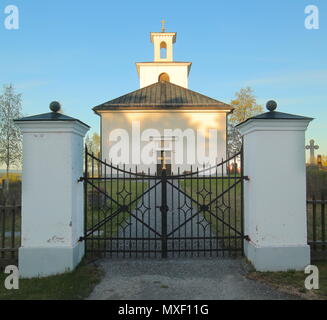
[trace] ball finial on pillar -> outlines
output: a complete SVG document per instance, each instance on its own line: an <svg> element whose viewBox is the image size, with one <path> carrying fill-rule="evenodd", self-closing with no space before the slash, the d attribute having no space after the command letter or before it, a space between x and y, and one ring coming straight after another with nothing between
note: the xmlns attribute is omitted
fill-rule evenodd
<svg viewBox="0 0 327 320"><path fill-rule="evenodd" d="M277 109L277 105L276 101L272 100L271 100L267 102L266 107L270 112L272 112L276 110Z"/></svg>
<svg viewBox="0 0 327 320"><path fill-rule="evenodd" d="M55 113L57 113L61 110L61 106L59 102L55 101L54 101L50 103L50 110Z"/></svg>

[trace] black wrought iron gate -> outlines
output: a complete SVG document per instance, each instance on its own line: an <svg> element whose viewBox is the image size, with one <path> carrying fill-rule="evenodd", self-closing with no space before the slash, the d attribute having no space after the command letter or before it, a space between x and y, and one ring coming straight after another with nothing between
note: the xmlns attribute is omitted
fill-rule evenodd
<svg viewBox="0 0 327 320"><path fill-rule="evenodd" d="M85 202L85 228L84 237L80 240L86 242L86 253L99 256L138 257L162 257L220 256L242 254L244 237L243 226L243 181L248 178L242 175L243 152L239 153L233 157L212 167L191 168L190 172L179 172L168 175L166 170L161 170L160 175L150 175L150 169L146 172L139 172L137 167L133 170L125 166L114 166L97 158L86 150L85 155L85 173L83 178L84 182Z"/></svg>

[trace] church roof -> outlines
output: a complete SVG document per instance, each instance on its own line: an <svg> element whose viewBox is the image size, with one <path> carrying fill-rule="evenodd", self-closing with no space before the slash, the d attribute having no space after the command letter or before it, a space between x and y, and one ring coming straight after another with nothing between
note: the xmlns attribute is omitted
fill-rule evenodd
<svg viewBox="0 0 327 320"><path fill-rule="evenodd" d="M140 109L199 109L203 108L217 110L230 111L234 109L229 105L214 99L169 82L161 81L140 89L117 98L95 107L93 109L96 113L107 110L113 110L129 108Z"/></svg>

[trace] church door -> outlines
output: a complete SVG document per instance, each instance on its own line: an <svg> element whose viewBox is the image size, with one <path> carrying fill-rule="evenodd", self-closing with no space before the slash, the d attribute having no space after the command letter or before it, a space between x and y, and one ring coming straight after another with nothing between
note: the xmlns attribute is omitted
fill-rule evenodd
<svg viewBox="0 0 327 320"><path fill-rule="evenodd" d="M166 168L166 172L168 176L171 175L172 171L171 158L171 151L167 151L161 150L157 152L157 175L162 175L162 171L165 166Z"/></svg>

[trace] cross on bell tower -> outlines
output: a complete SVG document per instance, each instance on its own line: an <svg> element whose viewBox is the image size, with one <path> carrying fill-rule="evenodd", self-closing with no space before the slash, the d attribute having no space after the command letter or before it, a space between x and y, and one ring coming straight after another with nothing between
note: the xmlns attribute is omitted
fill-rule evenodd
<svg viewBox="0 0 327 320"><path fill-rule="evenodd" d="M157 62L172 62L173 60L173 45L176 41L176 33L174 32L166 32L165 27L166 21L162 19L161 24L162 22L162 27L161 32L151 32L151 41L154 45L154 61Z"/></svg>
<svg viewBox="0 0 327 320"><path fill-rule="evenodd" d="M166 32L165 31L165 25L166 21L164 20L161 21L162 25L162 33Z"/></svg>

